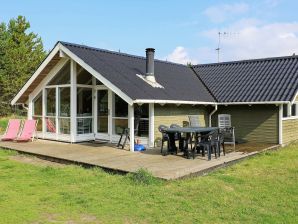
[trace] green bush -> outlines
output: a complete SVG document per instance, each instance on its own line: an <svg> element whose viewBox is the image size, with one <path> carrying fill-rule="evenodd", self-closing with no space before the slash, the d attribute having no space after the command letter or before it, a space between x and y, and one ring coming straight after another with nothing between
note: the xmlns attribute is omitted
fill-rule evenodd
<svg viewBox="0 0 298 224"><path fill-rule="evenodd" d="M133 183L145 185L157 184L161 183L161 180L154 177L147 169L141 168L136 171L137 172L131 173L127 175L128 177Z"/></svg>

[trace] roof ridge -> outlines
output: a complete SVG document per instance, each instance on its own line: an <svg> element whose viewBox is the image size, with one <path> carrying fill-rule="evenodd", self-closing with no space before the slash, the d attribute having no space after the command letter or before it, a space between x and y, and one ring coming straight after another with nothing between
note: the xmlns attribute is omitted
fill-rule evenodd
<svg viewBox="0 0 298 224"><path fill-rule="evenodd" d="M208 63L193 65L192 67L197 67L212 66L219 65L232 64L236 64L245 63L252 62L250 63L257 62L270 61L277 60L294 59L298 59L298 55L294 55L290 56L285 56L271 57L263 58L249 59L239 60L223 62Z"/></svg>
<svg viewBox="0 0 298 224"><path fill-rule="evenodd" d="M139 59L146 60L146 57L142 56L135 55L121 52L114 51L100 48L93 47L85 45L73 43L62 41L57 41L63 45L68 45L77 47L82 48L84 48L88 50L100 51L101 52L113 54L121 56L129 57ZM153 59L156 61L162 63L170 64L180 66L188 67L188 65L186 65L178 63L166 61L158 59Z"/></svg>

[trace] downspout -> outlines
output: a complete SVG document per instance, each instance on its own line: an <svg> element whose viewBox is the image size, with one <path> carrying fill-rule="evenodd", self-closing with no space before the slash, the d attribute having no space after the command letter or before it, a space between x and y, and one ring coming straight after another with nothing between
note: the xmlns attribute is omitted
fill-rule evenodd
<svg viewBox="0 0 298 224"><path fill-rule="evenodd" d="M213 126L212 125L211 123L212 119L212 114L213 116L214 112L215 114L218 109L218 105L216 104L214 109L209 115L209 127Z"/></svg>
<svg viewBox="0 0 298 224"><path fill-rule="evenodd" d="M23 102L22 104L21 104L24 109L28 111L28 106L27 108Z"/></svg>

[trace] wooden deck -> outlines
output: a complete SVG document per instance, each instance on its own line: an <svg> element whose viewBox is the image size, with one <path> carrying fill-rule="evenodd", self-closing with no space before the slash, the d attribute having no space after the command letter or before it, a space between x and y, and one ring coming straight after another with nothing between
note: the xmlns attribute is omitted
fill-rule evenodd
<svg viewBox="0 0 298 224"><path fill-rule="evenodd" d="M240 149L244 149L237 152L231 152L217 159L213 158L209 162L205 157L198 156L194 159L187 159L181 156L173 155L164 156L160 155L159 149L150 149L145 152L132 152L125 150L120 150L113 145L100 143L95 143L73 144L41 140L27 143L4 142L0 142L0 147L34 155L44 159L52 160L57 162L72 163L88 166L97 166L109 170L125 173L134 172L141 168L145 168L151 172L154 176L167 180L181 178L193 175L201 175L214 169L220 167L236 162L246 157L254 155L263 150L270 148L268 145L255 145L252 147L245 147L241 145Z"/></svg>

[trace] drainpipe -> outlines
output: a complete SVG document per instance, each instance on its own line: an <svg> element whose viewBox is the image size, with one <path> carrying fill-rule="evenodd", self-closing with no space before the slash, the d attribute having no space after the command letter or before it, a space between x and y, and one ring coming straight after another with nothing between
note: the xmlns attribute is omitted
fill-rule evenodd
<svg viewBox="0 0 298 224"><path fill-rule="evenodd" d="M28 111L28 106L27 108L23 102L22 104L21 104L24 109Z"/></svg>
<svg viewBox="0 0 298 224"><path fill-rule="evenodd" d="M211 120L213 114L218 110L218 105L216 104L214 109L209 115L209 127L213 126L212 125L211 122L212 118Z"/></svg>

